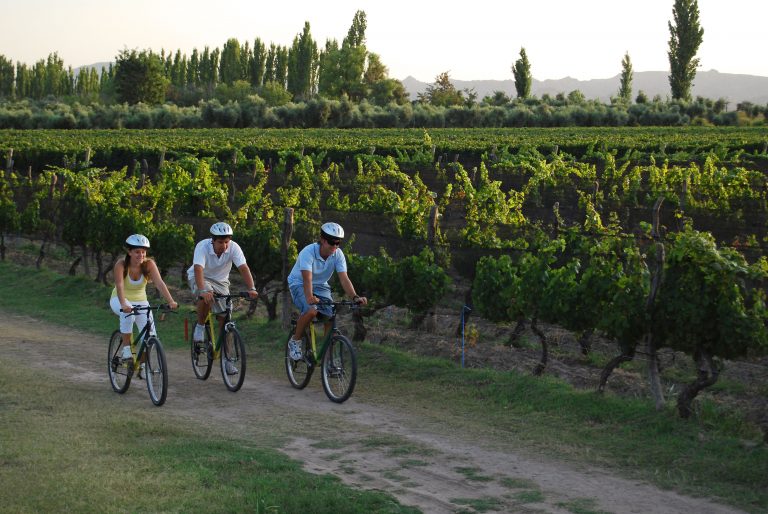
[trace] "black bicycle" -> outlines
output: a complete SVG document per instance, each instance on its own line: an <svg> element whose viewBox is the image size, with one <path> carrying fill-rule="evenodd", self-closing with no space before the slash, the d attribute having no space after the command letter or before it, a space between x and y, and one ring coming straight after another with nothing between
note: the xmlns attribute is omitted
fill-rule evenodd
<svg viewBox="0 0 768 514"><path fill-rule="evenodd" d="M336 316L338 307L347 306L353 309L359 308L359 303L352 301L342 301L334 302L320 298L320 303L330 305L332 309L332 314L329 318L319 314L309 326L302 336L301 348L302 356L298 359L292 359L288 343L295 332L297 319L293 317L291 330L285 345L285 365L288 378L292 386L298 389L302 389L306 387L318 363L320 363L323 389L330 400L337 403L341 403L345 401L352 395L356 381L357 371L356 352L348 338L341 333L336 324ZM316 340L315 323L331 323L331 328L325 336L318 352Z"/></svg>
<svg viewBox="0 0 768 514"><path fill-rule="evenodd" d="M234 392L238 391L243 384L246 370L246 358L245 345L232 317L233 306L231 301L235 298L250 298L248 291L235 294L225 295L214 293L214 298L222 298L226 300L226 308L223 314L224 320L220 327L218 339L214 335L213 323L216 316L210 310L205 323L204 340L200 342L191 341L191 358L193 370L197 379L206 380L210 376L213 360L219 359L223 381L228 390Z"/></svg>
<svg viewBox="0 0 768 514"><path fill-rule="evenodd" d="M170 311L170 307L165 304L154 306L134 306L131 313L125 316L136 315L142 312L147 312L147 323L131 342L132 357L124 360L121 355L123 346L122 335L119 330L114 331L109 339L107 364L108 373L113 390L120 394L125 393L129 387L134 374L145 380L150 397L154 405L161 406L166 401L168 384L168 372L165 352L159 338L152 334L154 323L152 311Z"/></svg>

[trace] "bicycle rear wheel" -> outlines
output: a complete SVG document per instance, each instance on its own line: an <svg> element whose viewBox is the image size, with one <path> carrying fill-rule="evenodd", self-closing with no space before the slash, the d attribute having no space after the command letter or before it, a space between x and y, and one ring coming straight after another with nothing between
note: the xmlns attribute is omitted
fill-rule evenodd
<svg viewBox="0 0 768 514"><path fill-rule="evenodd" d="M206 380L210 375L213 359L213 350L210 338L210 331L207 322L203 342L196 342L192 341L191 346L191 355L192 367L196 377L201 380Z"/></svg>
<svg viewBox="0 0 768 514"><path fill-rule="evenodd" d="M132 361L124 361L121 357L122 349L123 345L121 332L116 330L111 335L108 346L108 361L107 359L108 374L112 388L117 393L122 394L126 392L129 387L132 375L132 371L129 366L132 366Z"/></svg>
<svg viewBox="0 0 768 514"><path fill-rule="evenodd" d="M288 341L294 336L292 331L288 337L285 344L285 362L286 370L289 381L294 388L301 389L305 388L311 378L314 368L313 360L310 355L310 347L309 340L306 333L303 335L301 348L302 352L302 357L298 360L291 359Z"/></svg>
<svg viewBox="0 0 768 514"><path fill-rule="evenodd" d="M145 378L147 385L148 392L153 403L157 406L163 405L167 397L168 379L168 373L165 353L162 345L159 340L155 336L151 336L147 341L145 353Z"/></svg>
<svg viewBox="0 0 768 514"><path fill-rule="evenodd" d="M332 338L322 360L321 370L323 387L326 394L331 401L341 403L347 400L351 395L355 387L357 368L355 351L350 341L344 335L336 334Z"/></svg>
<svg viewBox="0 0 768 514"><path fill-rule="evenodd" d="M246 370L246 358L245 347L241 337L237 329L233 327L225 331L224 339L221 350L220 360L222 377L225 385L229 391L234 392L238 391L243 384Z"/></svg>

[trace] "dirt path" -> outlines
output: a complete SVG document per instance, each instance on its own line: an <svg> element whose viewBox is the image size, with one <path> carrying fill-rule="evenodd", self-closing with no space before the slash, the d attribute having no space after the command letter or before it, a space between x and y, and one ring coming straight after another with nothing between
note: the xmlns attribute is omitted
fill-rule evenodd
<svg viewBox="0 0 768 514"><path fill-rule="evenodd" d="M167 404L155 411L200 429L220 425L238 437L257 443L274 444L291 457L304 462L306 471L332 474L354 486L390 492L403 504L415 506L428 513L469 512L506 512L719 513L741 512L704 499L687 497L643 483L623 479L603 470L554 461L505 446L503 441L480 441L452 433L435 421L404 409L400 411L368 404L363 395L355 395L343 405L332 404L325 397L316 377L305 391L296 391L286 381L260 376L255 371L249 372L242 390L234 395L225 390L217 368L206 383L194 379L186 351L176 349L168 351L170 382ZM143 382L134 382L123 397L112 393L104 367L105 341L101 338L0 311L0 343L5 355L24 366L43 365L66 381L91 383L96 394L114 394L114 401L153 409Z"/></svg>

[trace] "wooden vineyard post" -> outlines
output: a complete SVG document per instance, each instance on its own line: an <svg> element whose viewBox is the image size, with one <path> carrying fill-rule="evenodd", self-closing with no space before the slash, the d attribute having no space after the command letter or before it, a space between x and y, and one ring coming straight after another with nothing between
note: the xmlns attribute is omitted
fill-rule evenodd
<svg viewBox="0 0 768 514"><path fill-rule="evenodd" d="M291 268L291 263L288 262L288 252L292 236L294 220L294 208L286 208L284 212L283 232L281 244L282 268L282 284L283 288L282 309L282 324L284 328L290 328L292 301L287 282L287 278Z"/></svg>
<svg viewBox="0 0 768 514"><path fill-rule="evenodd" d="M660 208L663 201L663 197L659 197L656 202L653 209L653 222L652 235L655 241L656 247L656 257L655 268L652 275L650 291L646 304L646 310L651 313L660 284L665 257L665 251L660 232ZM647 351L649 358L648 366L650 387L657 411L662 409L665 402L660 381L658 365L658 358L656 350L656 342L654 336L655 331L650 326L646 336Z"/></svg>
<svg viewBox="0 0 768 514"><path fill-rule="evenodd" d="M142 159L141 164L141 175L139 187L140 190L144 188L145 182L147 178L149 170L148 168L148 164L146 160L147 159Z"/></svg>
<svg viewBox="0 0 768 514"><path fill-rule="evenodd" d="M436 204L431 206L429 216L429 224L427 230L428 245L433 249L437 239L438 207ZM432 333L436 331L437 327L437 321L435 308L433 305L426 315L424 322L426 331Z"/></svg>
<svg viewBox="0 0 768 514"><path fill-rule="evenodd" d="M13 169L13 150L12 148L8 150L6 157L6 164L5 169L7 173L10 173Z"/></svg>
<svg viewBox="0 0 768 514"><path fill-rule="evenodd" d="M436 241L437 230L438 210L438 205L432 205L430 209L428 226L427 229L427 241L429 246L433 246Z"/></svg>

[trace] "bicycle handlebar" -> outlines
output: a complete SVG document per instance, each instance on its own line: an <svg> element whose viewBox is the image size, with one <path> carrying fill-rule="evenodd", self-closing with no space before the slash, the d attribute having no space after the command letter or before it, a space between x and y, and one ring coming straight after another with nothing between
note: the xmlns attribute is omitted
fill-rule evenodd
<svg viewBox="0 0 768 514"><path fill-rule="evenodd" d="M343 306L348 306L352 308L358 308L363 305L361 303L353 300L347 300L333 301L322 297L318 297L318 305L333 305L334 307Z"/></svg>
<svg viewBox="0 0 768 514"><path fill-rule="evenodd" d="M147 311L156 310L160 310L168 312L174 312L168 304L157 304L159 305L137 306L132 306L132 313L126 313L126 316L133 315L137 315L142 312Z"/></svg>
<svg viewBox="0 0 768 514"><path fill-rule="evenodd" d="M229 294L227 295L214 292L213 293L214 298L221 299L243 298L247 299L251 301L249 292L245 291L243 291L233 294ZM203 296L198 296L198 299L203 299Z"/></svg>

